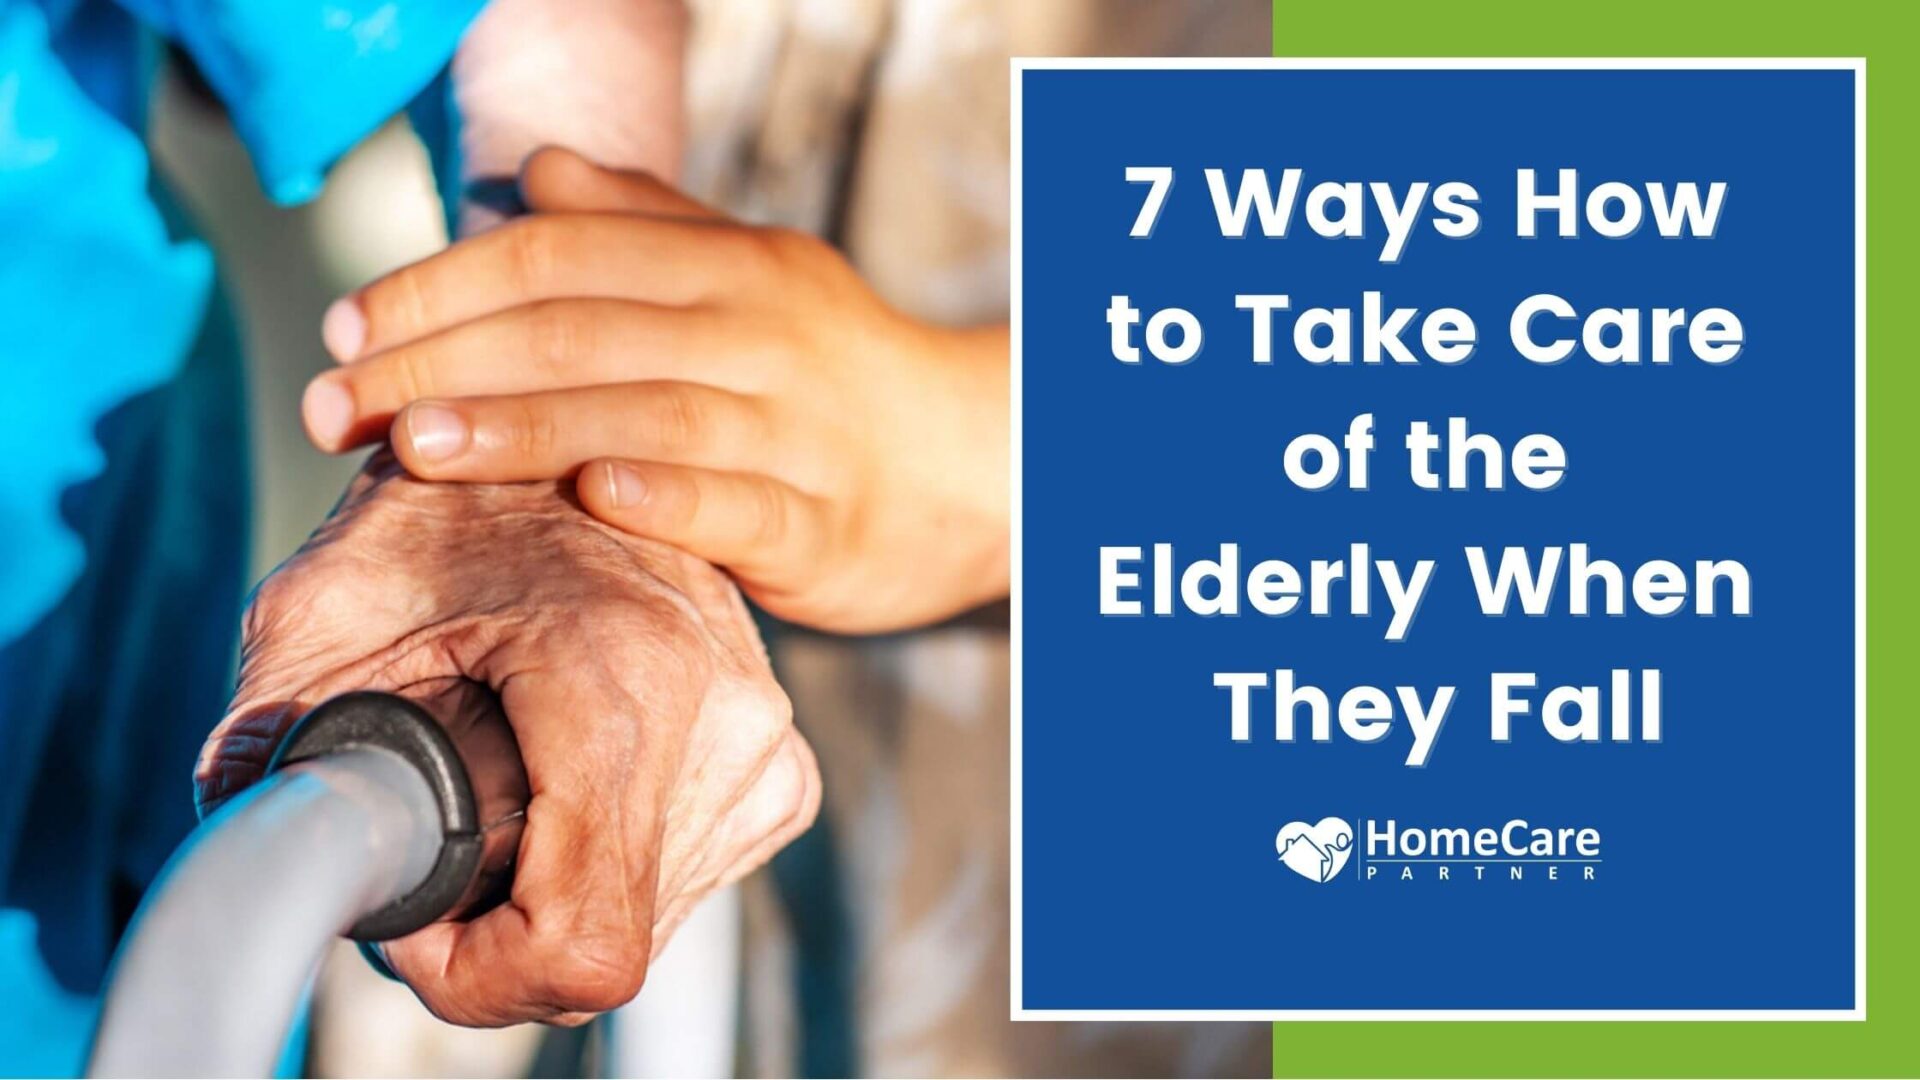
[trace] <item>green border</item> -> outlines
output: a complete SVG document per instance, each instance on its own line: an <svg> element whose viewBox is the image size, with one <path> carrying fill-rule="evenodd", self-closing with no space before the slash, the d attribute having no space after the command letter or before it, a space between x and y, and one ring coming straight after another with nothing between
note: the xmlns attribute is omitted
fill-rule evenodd
<svg viewBox="0 0 1920 1080"><path fill-rule="evenodd" d="M1869 676L1867 1021L1861 1022L1487 1022L1283 1023L1275 1025L1274 1076L1373 1077L1911 1077L1920 1076L1920 989L1915 963L1920 945L1920 901L1911 828L1920 825L1920 785L1912 776L1920 740L1913 693L1898 680L1917 652L1905 608L1916 602L1913 476L1916 363L1907 352L1914 336L1901 320L1912 307L1915 176L1913 142L1917 35L1911 15L1892 3L1690 5L1672 0L1622 0L1599 5L1499 2L1449 8L1397 0L1367 4L1276 2L1273 35L1275 56L1807 56L1867 58L1869 396L1868 401L1868 668ZM1873 355L1897 359L1874 365Z"/></svg>

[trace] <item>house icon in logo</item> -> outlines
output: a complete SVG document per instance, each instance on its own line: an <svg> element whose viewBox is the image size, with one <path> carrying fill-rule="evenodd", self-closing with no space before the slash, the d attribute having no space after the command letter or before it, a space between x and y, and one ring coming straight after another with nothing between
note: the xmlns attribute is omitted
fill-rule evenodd
<svg viewBox="0 0 1920 1080"><path fill-rule="evenodd" d="M1275 844L1280 860L1301 876L1320 883L1330 881L1340 873L1352 851L1354 835L1353 829L1345 820L1335 817L1326 817L1311 825L1303 821L1289 822L1278 831Z"/></svg>

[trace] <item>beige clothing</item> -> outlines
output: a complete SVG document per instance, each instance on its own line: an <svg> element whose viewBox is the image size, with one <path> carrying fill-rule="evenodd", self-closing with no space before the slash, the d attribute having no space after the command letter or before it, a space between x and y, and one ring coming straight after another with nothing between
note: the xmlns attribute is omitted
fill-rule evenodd
<svg viewBox="0 0 1920 1080"><path fill-rule="evenodd" d="M1009 58L1016 55L1267 54L1270 30L1265 3L1132 0L851 0L843 4L708 0L695 3L686 181L694 192L748 218L809 228L837 241L885 298L915 315L956 325L1005 320L1009 303ZM1009 1020L1009 695L1006 608L1001 606L942 628L880 640L856 641L786 630L774 636L776 667L821 762L836 888L846 912L853 1067L871 1075L1270 1075L1269 1028L1260 1024L1015 1024ZM803 1053L795 936L810 933L783 901L773 875L761 874L749 885L744 1069L765 1076L839 1064Z"/></svg>

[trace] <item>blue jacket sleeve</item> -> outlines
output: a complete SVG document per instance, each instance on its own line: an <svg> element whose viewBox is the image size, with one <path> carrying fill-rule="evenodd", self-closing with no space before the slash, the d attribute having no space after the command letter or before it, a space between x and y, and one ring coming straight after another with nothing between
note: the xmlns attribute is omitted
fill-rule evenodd
<svg viewBox="0 0 1920 1080"><path fill-rule="evenodd" d="M411 102L448 63L465 29L486 0L121 0L124 6L184 47L227 107L269 197L286 206L316 195L327 168L351 147Z"/></svg>

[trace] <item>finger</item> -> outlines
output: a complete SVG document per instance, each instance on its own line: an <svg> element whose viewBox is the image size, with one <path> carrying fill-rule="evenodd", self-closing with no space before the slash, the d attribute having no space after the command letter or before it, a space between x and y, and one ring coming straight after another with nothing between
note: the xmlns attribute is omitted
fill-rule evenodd
<svg viewBox="0 0 1920 1080"><path fill-rule="evenodd" d="M712 311L615 300L548 300L475 319L320 374L309 385L302 400L302 418L309 438L321 451L338 452L386 438L394 415L405 405L424 398L511 394L645 380L691 381L744 393L763 389L768 365L760 354L731 344L739 337Z"/></svg>
<svg viewBox="0 0 1920 1080"><path fill-rule="evenodd" d="M658 699L637 697L573 664L555 668L519 669L500 686L502 704L516 731L532 791L509 901L468 923L439 923L386 946L388 962L435 1014L455 1023L488 1027L535 1020L572 1019L618 1007L639 992L650 956L662 826L661 795L682 757L676 748L652 742L641 754L636 734L649 726L641 713L686 699L691 690L666 669L657 672ZM496 661L512 669L515 656Z"/></svg>
<svg viewBox="0 0 1920 1080"><path fill-rule="evenodd" d="M539 212L594 211L637 213L700 219L721 219L724 215L690 197L652 174L603 167L572 151L558 147L546 147L535 151L522 166L519 179L520 197L529 210Z"/></svg>
<svg viewBox="0 0 1920 1080"><path fill-rule="evenodd" d="M235 794L257 782L266 774L267 762L285 734L305 710L299 703L275 702L247 706L232 712L210 733L201 750L195 769L195 805L203 821Z"/></svg>
<svg viewBox="0 0 1920 1080"><path fill-rule="evenodd" d="M403 408L392 425L391 438L396 455L407 469L421 479L503 483L568 476L593 458L622 455L723 469L759 469L766 464L773 441L767 420L752 398L688 382L639 382L504 396L420 401Z"/></svg>
<svg viewBox="0 0 1920 1080"><path fill-rule="evenodd" d="M804 784L788 774L796 764L789 744L796 734L785 694L779 694L778 729L769 739L754 738L749 732L774 717L752 702L763 693L751 683L737 684L747 697L743 703L750 712L737 714L728 725L740 745L711 748L700 756L707 795L719 797L720 813L704 828L687 828L686 821L664 838L655 928L690 896L696 898L719 884L719 873L733 866L743 851L756 848L795 814ZM712 686L719 698L709 697L707 705L723 716L741 707L726 700L731 680L722 678ZM752 744L760 748L749 756L739 752ZM787 783L770 785L770 779L789 779Z"/></svg>
<svg viewBox="0 0 1920 1080"><path fill-rule="evenodd" d="M781 580L792 576L790 568L812 563L825 537L824 508L819 499L767 475L681 466L656 461L611 460L592 463L577 477L576 490L583 507L600 520L628 532L655 539L754 579L756 586L778 588Z"/></svg>
<svg viewBox="0 0 1920 1080"><path fill-rule="evenodd" d="M653 943L655 957L665 947L674 927L712 891L734 883L761 866L811 826L818 813L821 792L818 768L811 748L797 730L788 728L768 753L764 765L731 797L726 817L712 835L701 839L695 857L684 860L678 879L660 879ZM664 859L663 865L673 865L674 859Z"/></svg>
<svg viewBox="0 0 1920 1080"><path fill-rule="evenodd" d="M722 223L624 214L543 214L524 217L466 240L424 260L404 267L333 303L323 319L322 340L337 361L350 362L482 315L539 300L564 297L626 299L673 305L690 304L708 296L754 252L751 231Z"/></svg>
<svg viewBox="0 0 1920 1080"><path fill-rule="evenodd" d="M809 743L797 730L788 730L769 765L739 802L727 826L732 843L722 843L723 849L740 852L720 875L715 887L731 884L772 858L780 850L811 827L818 814L822 792L817 762Z"/></svg>
<svg viewBox="0 0 1920 1080"><path fill-rule="evenodd" d="M625 832L606 806L556 811L552 802L540 807L538 833L534 803L530 802L511 901L467 923L437 923L385 947L389 964L435 1014L451 1022L471 1026L496 1026L607 1011L629 1002L642 985L651 953L655 860L636 868L627 864L629 837L607 840ZM632 851L657 850L656 845L632 843Z"/></svg>

